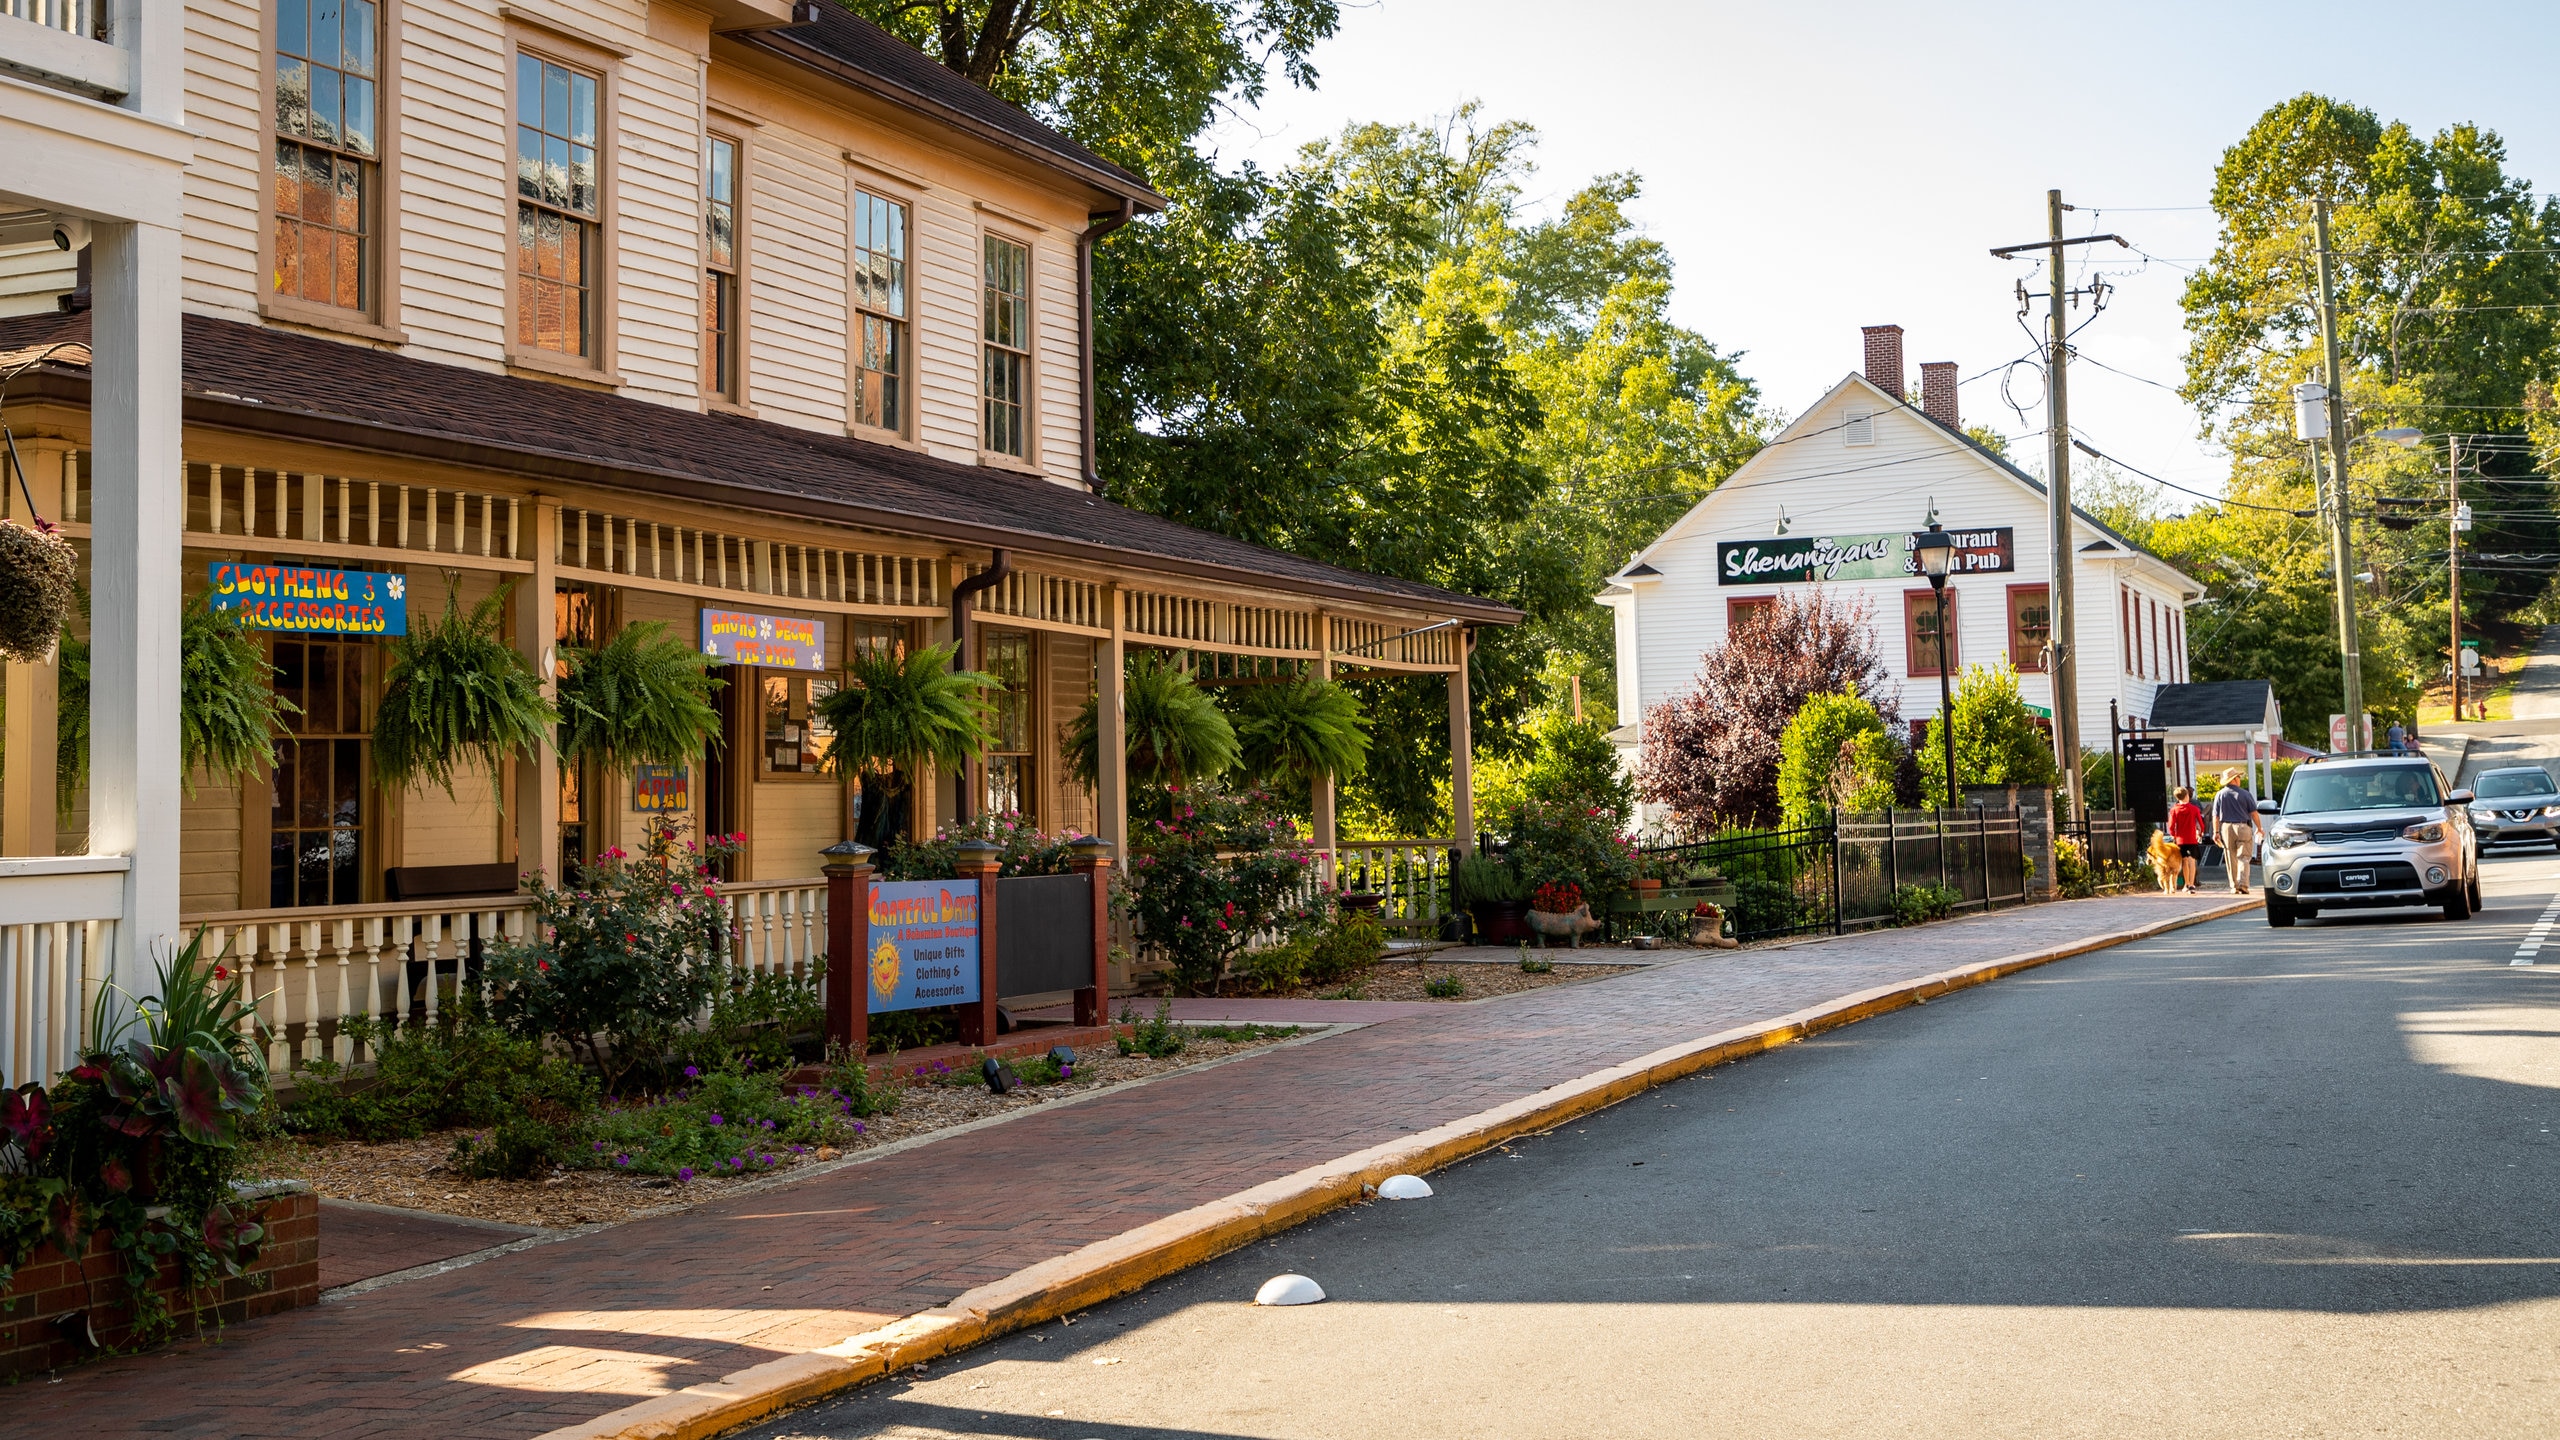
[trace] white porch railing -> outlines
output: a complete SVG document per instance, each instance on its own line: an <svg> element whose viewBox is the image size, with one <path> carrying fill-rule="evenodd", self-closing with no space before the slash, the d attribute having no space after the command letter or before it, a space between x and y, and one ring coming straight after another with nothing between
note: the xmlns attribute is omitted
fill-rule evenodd
<svg viewBox="0 0 2560 1440"><path fill-rule="evenodd" d="M1379 918L1388 928L1434 932L1440 920L1453 906L1451 883L1457 847L1452 839L1431 838L1389 841L1338 841L1330 863L1335 887L1341 891L1383 894Z"/></svg>
<svg viewBox="0 0 2560 1440"><path fill-rule="evenodd" d="M87 1037L85 1029L94 994L105 982L130 861L123 857L78 856L0 859L0 1079L9 1088L30 1081L49 1081L75 1063Z"/></svg>
<svg viewBox="0 0 2560 1440"><path fill-rule="evenodd" d="M210 913L184 917L185 932L205 929L204 958L230 971L251 1003L255 1032L264 1038L269 1068L279 1076L319 1058L345 1065L366 1059L341 1021L351 1015L370 1015L388 1027L433 1022L473 989L484 991L485 948L496 941L523 939L532 920L531 902L523 896ZM745 972L823 976L826 936L825 881L814 879L721 884L718 898L730 915L732 965Z"/></svg>

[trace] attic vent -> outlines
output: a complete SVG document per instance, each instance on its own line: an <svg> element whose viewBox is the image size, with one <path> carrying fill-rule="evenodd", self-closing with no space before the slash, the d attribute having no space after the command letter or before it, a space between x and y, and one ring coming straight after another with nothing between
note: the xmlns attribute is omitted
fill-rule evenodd
<svg viewBox="0 0 2560 1440"><path fill-rule="evenodd" d="M1848 446L1869 446L1875 443L1873 416L1869 412L1851 415L1842 428L1843 443Z"/></svg>

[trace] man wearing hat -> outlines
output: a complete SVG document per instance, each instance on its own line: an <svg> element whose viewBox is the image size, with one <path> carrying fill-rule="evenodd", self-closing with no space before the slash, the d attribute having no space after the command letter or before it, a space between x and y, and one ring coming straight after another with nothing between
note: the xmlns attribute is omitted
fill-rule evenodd
<svg viewBox="0 0 2560 1440"><path fill-rule="evenodd" d="M2214 797L2212 813L2218 840L2223 850L2232 891L2237 894L2248 894L2251 868L2262 824L2256 808L2256 798L2245 788L2245 772L2235 766L2222 773L2222 787Z"/></svg>

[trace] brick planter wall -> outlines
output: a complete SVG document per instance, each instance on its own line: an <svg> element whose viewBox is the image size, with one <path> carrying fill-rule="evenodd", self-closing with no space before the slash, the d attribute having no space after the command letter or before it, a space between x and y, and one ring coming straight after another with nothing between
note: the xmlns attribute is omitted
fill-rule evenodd
<svg viewBox="0 0 2560 1440"><path fill-rule="evenodd" d="M9 1308L0 1311L0 1381L65 1367L93 1353L75 1321L68 1336L56 1321L95 1306L95 1333L109 1348L125 1343L131 1328L121 1261L103 1236L94 1236L77 1265L50 1245L37 1249L0 1295ZM243 1194L242 1201L256 1204L270 1233L259 1261L241 1278L216 1280L197 1293L201 1303L191 1320L175 1279L165 1268L156 1288L166 1299L183 1335L198 1325L235 1322L315 1303L319 1299L318 1200L306 1187L295 1184L261 1187Z"/></svg>

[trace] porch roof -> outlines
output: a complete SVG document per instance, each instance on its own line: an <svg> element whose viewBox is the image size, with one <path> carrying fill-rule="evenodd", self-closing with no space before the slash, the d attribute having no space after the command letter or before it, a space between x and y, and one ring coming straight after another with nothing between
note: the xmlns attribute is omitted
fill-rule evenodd
<svg viewBox="0 0 2560 1440"><path fill-rule="evenodd" d="M186 424L434 462L703 501L975 547L991 547L1493 624L1516 624L1523 612L1505 604L1273 550L1118 505L1073 487L993 468L958 464L896 447L725 413L701 413L572 386L469 369L279 329L191 314L184 321L182 405ZM0 318L0 358L90 337L90 316L83 314ZM82 353L48 360L10 383L11 397L88 404L87 357Z"/></svg>

